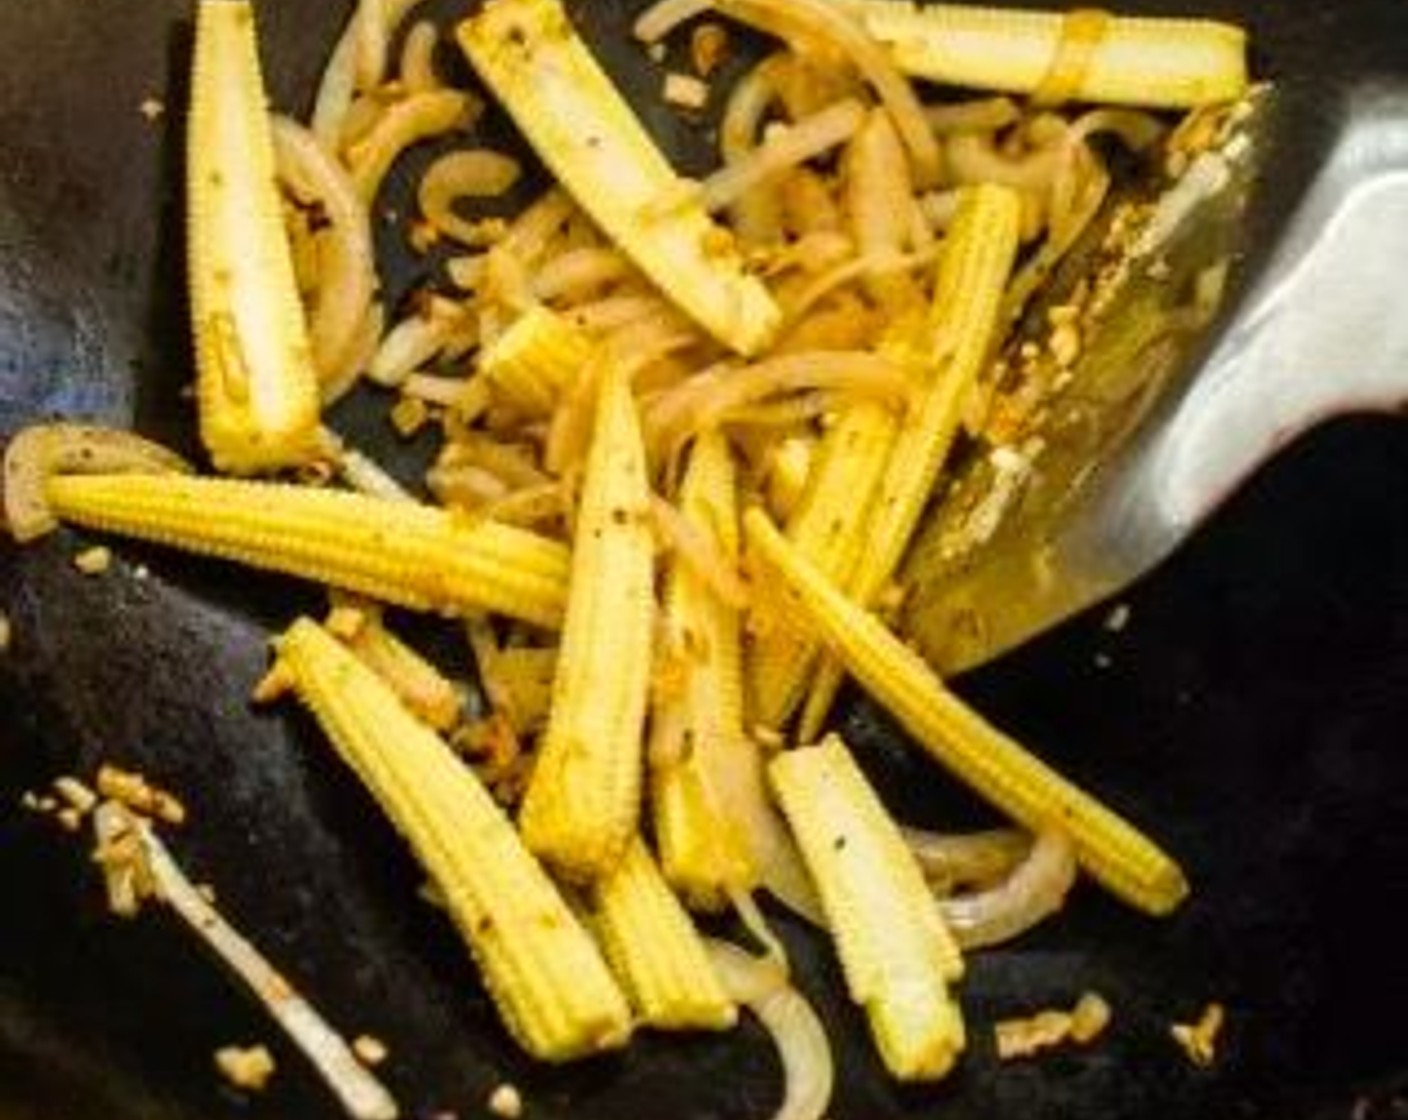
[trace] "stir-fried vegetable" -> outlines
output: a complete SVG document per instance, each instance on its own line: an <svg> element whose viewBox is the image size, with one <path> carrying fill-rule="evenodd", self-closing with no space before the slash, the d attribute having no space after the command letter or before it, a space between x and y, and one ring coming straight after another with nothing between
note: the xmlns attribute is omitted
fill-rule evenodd
<svg viewBox="0 0 1408 1120"><path fill-rule="evenodd" d="M200 477L176 455L131 435L76 425L40 425L14 436L4 454L4 510L11 533L27 542L68 523L311 580L331 589L327 623L293 622L257 698L293 689L424 865L513 1036L533 1056L559 1062L625 1045L634 1023L669 1030L726 1030L746 1006L775 1038L786 1078L778 1120L820 1120L832 1092L832 1057L818 1017L787 976L785 951L753 898L760 888L831 933L851 996L864 1006L884 1065L902 1081L944 1077L965 1049L960 953L1017 937L1058 910L1080 869L1144 912L1169 913L1189 889L1178 865L1143 834L969 709L887 625L904 598L893 582L925 507L963 454L1032 460L1009 445L1046 397L1079 376L1079 308L1050 309L1052 378L1038 379L1018 319L1105 204L1115 174L1097 135L1154 166L1167 122L1133 107L1199 108L1173 135L1176 160L1193 165L1246 85L1243 32L1220 23L860 0L659 0L634 27L651 46L693 17L694 75L670 72L662 113L721 104L718 168L680 172L580 36L562 0L489 0L453 30L458 45L554 180L523 208L512 203L533 169L471 134L485 101L436 67L442 32L428 19L399 27L417 0L361 0L330 57L309 126L267 115L248 0L200 0L188 157L189 267L201 435L218 472L247 475L296 467L297 482ZM839 738L820 738L843 671L873 694L937 762L1018 826L956 837L900 829ZM424 480L405 479L340 438L319 413L365 377L392 397L387 418L400 435L439 441ZM401 186L390 172L409 148L433 141L400 228L426 279L415 292L381 291L372 205ZM387 626L383 604L461 616L484 703L471 703L454 666L431 661ZM999 1048L1014 1054L1100 1034L1110 1009L1092 994L1074 1008L999 1025ZM732 909L769 952L763 959L701 937L689 912ZM115 907L131 911L167 865L158 846L107 877ZM342 1051L324 1047L334 1086L353 1116L393 1115L374 1084L347 1075ZM770 52L716 92L732 21L761 34ZM176 821L179 801L109 776L132 811ZM1179 1030L1195 1059L1210 1054L1217 1021ZM77 826L95 796L73 790L59 811ZM1009 94L963 101L914 79ZM174 879L171 904L207 920Z"/></svg>

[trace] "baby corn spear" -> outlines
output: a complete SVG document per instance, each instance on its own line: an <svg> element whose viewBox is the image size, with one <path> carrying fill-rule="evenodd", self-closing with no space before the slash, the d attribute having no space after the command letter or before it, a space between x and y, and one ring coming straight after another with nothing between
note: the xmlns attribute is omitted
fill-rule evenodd
<svg viewBox="0 0 1408 1120"><path fill-rule="evenodd" d="M569 593L547 727L523 803L520 822L528 847L566 877L588 881L614 870L637 828L643 763L643 736L651 671L651 650L656 613L649 487L640 424L625 364L606 359L600 372L594 424L574 536Z"/></svg>
<svg viewBox="0 0 1408 1120"><path fill-rule="evenodd" d="M727 1029L737 1021L737 1007L726 994L711 963L704 944L691 919L669 887L642 840L638 836L628 844L625 855L613 871L597 880L592 890L593 922L607 959L622 982L643 1023L659 1029Z"/></svg>
<svg viewBox="0 0 1408 1120"><path fill-rule="evenodd" d="M318 452L319 390L276 187L274 154L256 42L253 12L247 0L201 0L198 11L187 150L188 277L197 369L197 396L201 436L218 470L248 474L309 462Z"/></svg>
<svg viewBox="0 0 1408 1120"><path fill-rule="evenodd" d="M1183 109L1234 99L1246 90L1245 31L1234 25L1207 20L1116 17L1100 10L1031 11L957 4L921 5L893 0L846 0L846 6L875 38L886 44L901 71L948 85L1026 93L1047 104L1072 100Z"/></svg>
<svg viewBox="0 0 1408 1120"><path fill-rule="evenodd" d="M732 235L709 218L697 193L673 171L611 81L576 34L559 0L489 0L478 14L459 24L456 37L476 71L510 114L549 169L608 236L672 301L726 346L748 356L763 350L780 326L780 311L760 281L746 273Z"/></svg>
<svg viewBox="0 0 1408 1120"><path fill-rule="evenodd" d="M270 682L292 688L315 715L337 751L371 793L411 847L444 898L446 909L465 939L510 1033L535 1057L561 1062L625 1044L630 1032L629 1008L601 955L550 879L526 850L508 819L471 771L438 736L406 709L382 680L321 627L307 618L298 620L277 643L277 659Z"/></svg>
<svg viewBox="0 0 1408 1120"><path fill-rule="evenodd" d="M548 627L559 624L567 590L568 556L564 546L525 530L487 520L470 521L452 512L423 505L313 487L178 475L59 475L48 480L43 491L49 508L60 520L309 579L413 609L463 613L490 610Z"/></svg>
<svg viewBox="0 0 1408 1120"><path fill-rule="evenodd" d="M933 1080L946 1075L966 1042L960 1010L946 985L962 976L959 951L899 830L837 736L832 735L817 746L781 752L768 767L775 790L816 884L852 998L866 1009L874 1039L888 1070L900 1080Z"/></svg>
<svg viewBox="0 0 1408 1120"><path fill-rule="evenodd" d="M947 689L920 656L893 635L880 621L850 600L790 546L760 509L751 509L744 517L747 540L755 558L781 581L789 594L780 597L784 616L794 618L821 638L862 686L884 705L939 763L1035 835L1052 827L1070 834L1080 863L1094 878L1130 904L1157 916L1171 912L1187 894L1188 886L1179 865L1131 825L992 726Z"/></svg>

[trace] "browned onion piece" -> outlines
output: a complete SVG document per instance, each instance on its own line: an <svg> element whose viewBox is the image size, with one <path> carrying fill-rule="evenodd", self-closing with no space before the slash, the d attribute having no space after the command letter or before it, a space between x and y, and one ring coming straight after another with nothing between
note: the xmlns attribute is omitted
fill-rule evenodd
<svg viewBox="0 0 1408 1120"><path fill-rule="evenodd" d="M499 196L511 189L521 176L521 167L517 160L497 152L485 149L469 149L449 153L435 160L425 172L417 187L417 200L421 213L438 232L473 248L482 243L482 233L478 223L460 216L455 209L456 202L463 198L489 198Z"/></svg>
<svg viewBox="0 0 1408 1120"><path fill-rule="evenodd" d="M923 874L937 892L950 893L959 887L986 888L1002 880L1029 855L1032 845L1030 836L1016 828L1000 828L977 832L949 834L904 827L902 833Z"/></svg>
<svg viewBox="0 0 1408 1120"><path fill-rule="evenodd" d="M54 530L60 524L45 500L46 481L55 474L160 473L192 473L190 464L170 450L127 431L75 423L60 422L27 427L15 435L5 448L3 467L3 510L11 535L20 543L30 542Z"/></svg>

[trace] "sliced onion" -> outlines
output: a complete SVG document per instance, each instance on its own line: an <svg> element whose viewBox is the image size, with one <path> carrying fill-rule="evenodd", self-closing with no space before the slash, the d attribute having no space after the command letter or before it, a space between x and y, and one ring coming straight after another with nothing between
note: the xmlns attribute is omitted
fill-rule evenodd
<svg viewBox="0 0 1408 1120"><path fill-rule="evenodd" d="M1030 853L1032 842L1027 834L1018 829L1002 828L973 833L945 834L903 826L901 831L925 878L939 891L948 893L960 887L981 888L993 885L1012 872Z"/></svg>
<svg viewBox="0 0 1408 1120"><path fill-rule="evenodd" d="M442 298L432 298L423 310L415 312L395 325L385 336L367 368L367 374L377 383L391 387L399 385L411 374L439 354L454 335L465 327L467 317L459 306Z"/></svg>
<svg viewBox="0 0 1408 1120"><path fill-rule="evenodd" d="M617 249L594 246L567 250L544 262L531 281L534 292L544 302L561 301L568 304L576 303L597 294L602 289L633 275L635 270L630 261Z"/></svg>
<svg viewBox="0 0 1408 1120"><path fill-rule="evenodd" d="M923 188L937 183L941 169L940 149L924 117L923 110L908 80L900 73L886 51L848 11L828 0L714 0L714 7L722 13L760 29L795 41L800 48L819 43L848 59L870 83L894 121L912 161L915 183Z"/></svg>
<svg viewBox="0 0 1408 1120"><path fill-rule="evenodd" d="M1060 168L1062 153L1058 147L1039 149L1020 157L1008 156L999 151L994 137L989 134L964 132L950 136L945 146L948 172L955 182L962 184L992 182L1027 190L1048 191Z"/></svg>
<svg viewBox="0 0 1408 1120"><path fill-rule="evenodd" d="M501 195L511 189L521 176L521 167L518 161L506 155L486 149L469 149L449 153L435 160L424 173L417 187L418 206L425 219L440 233L472 247L482 244L482 234L478 223L461 217L455 210L455 203L462 198L489 198Z"/></svg>
<svg viewBox="0 0 1408 1120"><path fill-rule="evenodd" d="M643 43L651 44L659 41L681 24L710 10L711 6L709 0L659 0L644 11L633 24L633 35Z"/></svg>
<svg viewBox="0 0 1408 1120"><path fill-rule="evenodd" d="M385 325L385 309L379 301L373 301L358 329L354 343L340 367L330 371L329 377L321 384L321 399L325 407L334 403L354 387L361 375L369 366L379 348Z"/></svg>
<svg viewBox="0 0 1408 1120"><path fill-rule="evenodd" d="M668 550L725 604L736 609L743 609L747 604L746 588L736 566L720 554L708 535L702 532L671 503L652 494L651 513L656 533Z"/></svg>
<svg viewBox="0 0 1408 1120"><path fill-rule="evenodd" d="M788 322L796 323L821 301L846 285L864 277L878 275L897 275L932 264L937 259L938 247L931 247L925 251L907 254L889 250L882 250L846 261L816 277L794 298L787 302L785 310Z"/></svg>
<svg viewBox="0 0 1408 1120"><path fill-rule="evenodd" d="M324 257L309 319L310 339L320 382L325 385L343 368L351 350L355 348L375 292L377 280L368 212L347 172L310 131L286 117L276 115L271 119L278 174L287 187L304 203L315 202L327 218L330 252Z"/></svg>
<svg viewBox="0 0 1408 1120"><path fill-rule="evenodd" d="M879 355L862 351L814 352L785 355L742 367L725 362L709 368L651 402L645 413L647 444L665 462L673 461L696 432L726 421L731 410L751 405L774 395L818 389L835 389L903 406L909 399L912 388L907 369Z"/></svg>
<svg viewBox="0 0 1408 1120"><path fill-rule="evenodd" d="M409 96L390 105L370 132L347 150L346 155L359 196L369 205L374 200L391 165L404 150L415 144L468 126L483 106L470 95L445 88Z"/></svg>
<svg viewBox="0 0 1408 1120"><path fill-rule="evenodd" d="M801 239L822 234L839 234L843 227L842 212L825 178L810 168L802 167L795 170L781 183L780 194L784 224L793 235Z"/></svg>
<svg viewBox="0 0 1408 1120"><path fill-rule="evenodd" d="M354 11L325 66L316 97L311 128L322 144L330 151L337 151L346 116L356 89L360 11ZM382 13L389 39L409 11L422 0L382 0Z"/></svg>
<svg viewBox="0 0 1408 1120"><path fill-rule="evenodd" d="M899 137L889 117L879 110L872 112L847 149L842 165L844 173L843 197L859 256L868 259L904 251L911 237L915 200L910 172ZM894 316L922 300L918 286L903 272L882 270L869 272L864 278L866 291L875 302Z"/></svg>
<svg viewBox="0 0 1408 1120"><path fill-rule="evenodd" d="M536 264L576 211L576 205L563 189L557 186L550 188L515 219L496 246L519 261L526 267Z"/></svg>
<svg viewBox="0 0 1408 1120"><path fill-rule="evenodd" d="M370 496L392 501L413 502L418 500L377 461L348 444L339 434L327 427L322 427L318 435L325 453L333 462L341 478L351 489Z"/></svg>
<svg viewBox="0 0 1408 1120"><path fill-rule="evenodd" d="M865 109L857 100L847 99L827 107L779 132L774 132L759 146L742 158L729 162L703 182L701 198L707 210L716 212L732 206L750 191L758 189L760 185L774 183L793 168L819 156L848 141L865 120Z"/></svg>
<svg viewBox="0 0 1408 1120"><path fill-rule="evenodd" d="M926 106L924 112L930 127L940 136L967 132L990 133L1009 127L1020 119L1021 112L1016 102L1006 95L961 102Z"/></svg>
<svg viewBox="0 0 1408 1120"><path fill-rule="evenodd" d="M808 1001L788 982L786 972L768 958L760 959L727 942L706 937L710 961L730 997L748 1007L772 1037L782 1066L784 1077L783 1101L771 1120L822 1120L830 1100L834 1081L834 1067L831 1049L823 1025Z"/></svg>
<svg viewBox="0 0 1408 1120"><path fill-rule="evenodd" d="M390 38L385 0L360 0L353 21L356 29L355 74L354 85L361 90L370 90L380 85L385 74Z"/></svg>
<svg viewBox="0 0 1408 1120"><path fill-rule="evenodd" d="M995 945L1013 938L1030 929L1061 909L1066 895L1076 878L1077 866L1074 846L1069 836L1057 830L1048 830L1038 836L1029 854L1004 881L986 891L943 899L938 902L941 914L960 946L966 949Z"/></svg>
<svg viewBox="0 0 1408 1120"><path fill-rule="evenodd" d="M192 474L192 468L185 460L166 448L127 431L73 423L54 423L24 428L11 439L5 449L3 465L3 512L11 534L20 543L32 541L56 529L59 523L46 501L45 490L48 479L57 474L75 473L92 474L123 473L155 474L168 473Z"/></svg>
<svg viewBox="0 0 1408 1120"><path fill-rule="evenodd" d="M403 42L399 64L399 73L402 87L408 93L413 94L433 91L442 85L434 64L434 55L438 42L438 32L434 23L428 20L420 20L413 25L407 33Z"/></svg>
<svg viewBox="0 0 1408 1120"><path fill-rule="evenodd" d="M774 277L795 268L812 275L836 266L854 255L856 246L851 238L838 230L818 230L805 233L786 246L768 254L763 274L769 277Z"/></svg>
<svg viewBox="0 0 1408 1120"><path fill-rule="evenodd" d="M720 153L725 168L747 161L756 148L763 122L772 106L778 99L779 74L791 64L791 56L783 51L770 56L751 69L736 82L725 105L720 124ZM772 190L762 190L738 198L730 213L730 227L743 245L773 244L781 238L781 216L779 199Z"/></svg>

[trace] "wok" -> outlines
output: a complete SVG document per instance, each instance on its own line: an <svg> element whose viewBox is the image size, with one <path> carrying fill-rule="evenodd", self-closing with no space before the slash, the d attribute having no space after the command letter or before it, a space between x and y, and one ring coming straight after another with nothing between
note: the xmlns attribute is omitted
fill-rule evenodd
<svg viewBox="0 0 1408 1120"><path fill-rule="evenodd" d="M1195 886L1192 900L1168 922L1143 920L1082 884L1060 917L1016 945L975 956L963 990L973 1038L961 1071L935 1089L899 1090L885 1079L821 936L779 915L803 985L830 1027L839 1059L833 1120L898 1120L903 1117L1356 1117L1408 1116L1408 1032L1402 1028L1402 948L1408 944L1408 768L1408 440L1392 419L1342 420L1297 445L1128 598L1133 621L1116 634L1091 613L958 683L962 691L1047 757L1145 824L1182 858ZM31 549L0 549L0 606L14 622L15 641L0 663L0 1117L116 1120L337 1115L314 1078L256 1010L164 915L121 924L108 916L82 847L13 807L22 789L111 760L138 767L184 795L194 822L172 840L195 873L216 883L223 906L343 1029L379 1034L393 1049L385 1075L411 1116L482 1115L486 1093L502 1079L521 1085L532 1117L742 1118L768 1116L780 1084L770 1048L752 1024L724 1038L642 1039L627 1054L556 1071L533 1067L508 1042L446 922L413 899L417 873L385 824L303 718L252 713L245 696L264 664L266 633L317 599L285 582L124 544L109 574L85 579L69 564L77 539L64 532ZM180 390L190 375L181 267L180 120L190 32L188 0L6 0L0 7L0 435L53 413L130 425L189 449L193 418ZM1251 26L1257 71L1280 80L1286 100L1249 221L1269 239L1334 138L1351 88L1408 69L1408 9L1394 0L1340 0L1333 4L1205 0L1198 8ZM905 820L957 828L986 819L854 694L838 721ZM1115 1027L1095 1048L999 1068L983 1025L1000 1016L1068 1002L1092 987L1114 1004ZM264 55L275 102L302 111L347 5L262 0ZM657 102L644 59L624 35L632 4L577 4L584 28L645 111L651 128L687 167L706 158L700 138ZM281 1069L268 1093L246 1100L219 1085L210 1057L217 1045L260 1040L274 1047ZM1206 1072L1188 1066L1166 1033L1212 998L1230 1009L1219 1062ZM374 448L390 449L377 401L340 408L336 423ZM397 290L417 278L415 261L399 253L390 279ZM416 633L458 657L451 635L424 625ZM1176 0L1142 0L1131 9L1186 12ZM138 112L148 96L169 107L155 123Z"/></svg>

